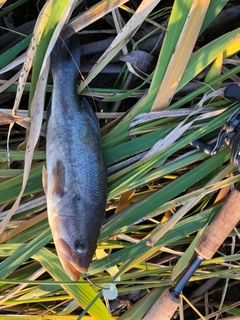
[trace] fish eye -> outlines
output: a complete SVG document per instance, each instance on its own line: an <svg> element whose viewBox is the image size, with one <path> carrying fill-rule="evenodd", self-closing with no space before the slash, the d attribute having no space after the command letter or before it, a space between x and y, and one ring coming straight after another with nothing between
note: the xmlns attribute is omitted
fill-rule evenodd
<svg viewBox="0 0 240 320"><path fill-rule="evenodd" d="M87 249L87 244L85 240L77 240L75 243L75 249L78 253L82 253L86 251Z"/></svg>

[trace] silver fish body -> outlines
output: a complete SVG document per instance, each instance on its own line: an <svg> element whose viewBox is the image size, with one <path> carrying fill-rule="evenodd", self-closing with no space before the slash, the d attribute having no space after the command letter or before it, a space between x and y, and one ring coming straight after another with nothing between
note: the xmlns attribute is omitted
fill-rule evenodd
<svg viewBox="0 0 240 320"><path fill-rule="evenodd" d="M105 214L107 175L101 147L99 127L98 121L87 100L78 96L77 91L77 79L79 74L80 56L80 45L77 37L73 36L65 42L58 40L51 57L51 62L53 81L53 88L51 108L48 113L46 138L47 144L46 150L47 170L43 175L43 184L47 199L48 217L59 259L70 278L75 281L79 278L81 273L86 273L95 251L100 230Z"/></svg>

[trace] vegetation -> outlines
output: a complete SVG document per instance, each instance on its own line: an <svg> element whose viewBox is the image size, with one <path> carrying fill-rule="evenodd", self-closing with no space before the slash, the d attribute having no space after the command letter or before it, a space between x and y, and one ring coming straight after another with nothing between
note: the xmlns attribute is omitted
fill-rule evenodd
<svg viewBox="0 0 240 320"><path fill-rule="evenodd" d="M232 81L239 82L240 28L234 25L234 14L238 11L237 1L225 0L126 1L122 0L85 1L69 0L50 0L43 4L24 0L10 1L2 0L1 5L0 67L1 71L0 102L0 219L0 309L1 319L113 319L141 319L168 285L173 286L193 255L195 246L203 229L218 211L231 187L240 180L237 170L230 162L231 152L226 145L213 157L192 148L189 143L200 138L213 145L223 124L238 107L240 103L223 98L224 86ZM75 283L71 282L63 270L56 254L47 219L46 202L41 181L42 167L45 163L45 112L52 88L49 72L51 50L65 24L69 24L80 35L83 44L92 43L91 51L99 40L103 41L98 52L83 58L82 67L93 61L94 65L84 73L85 78L79 87L79 94L85 95L97 110L102 129L102 147L109 172L107 210L96 253L88 274ZM203 262L191 278L179 309L179 319L209 319L221 315L240 315L238 296L228 296L229 291L238 287L240 256L236 247L237 228L212 260ZM208 285L210 291L198 293L197 289ZM119 298L110 299L117 288ZM26 12L34 16L36 20L30 21ZM26 22L28 31L23 31ZM109 39L105 48L103 42Z"/></svg>

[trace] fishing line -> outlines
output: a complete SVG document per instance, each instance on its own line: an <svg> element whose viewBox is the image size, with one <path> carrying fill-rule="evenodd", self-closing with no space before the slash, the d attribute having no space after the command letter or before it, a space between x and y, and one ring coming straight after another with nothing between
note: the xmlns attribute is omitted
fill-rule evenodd
<svg viewBox="0 0 240 320"><path fill-rule="evenodd" d="M88 282L98 288L102 290L102 289L109 290L111 289L109 288L105 288L98 285L93 282L88 278L87 274L85 274L85 276Z"/></svg>
<svg viewBox="0 0 240 320"><path fill-rule="evenodd" d="M106 302L109 300L113 300L116 299L118 295L118 291L116 285L113 283L108 283L103 286L105 287L102 287L94 283L88 278L86 274L85 275L86 279L87 277L88 282L97 287L101 289L101 292Z"/></svg>

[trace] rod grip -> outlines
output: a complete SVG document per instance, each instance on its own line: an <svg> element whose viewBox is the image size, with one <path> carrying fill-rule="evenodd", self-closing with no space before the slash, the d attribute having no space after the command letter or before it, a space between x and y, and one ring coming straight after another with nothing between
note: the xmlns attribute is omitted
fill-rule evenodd
<svg viewBox="0 0 240 320"><path fill-rule="evenodd" d="M200 241L195 250L199 256L207 260L212 258L215 253L220 246L240 219L240 193L237 189L233 189L222 207L215 218L206 229Z"/></svg>
<svg viewBox="0 0 240 320"><path fill-rule="evenodd" d="M171 319L171 318L178 307L180 302L180 299L172 296L168 288L167 288L153 305L143 319L144 320L167 320Z"/></svg>

